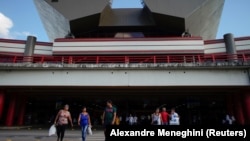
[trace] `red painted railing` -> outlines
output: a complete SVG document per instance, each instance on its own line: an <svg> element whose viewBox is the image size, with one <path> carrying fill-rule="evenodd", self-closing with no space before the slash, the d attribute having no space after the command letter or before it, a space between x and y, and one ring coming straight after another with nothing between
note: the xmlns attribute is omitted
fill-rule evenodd
<svg viewBox="0 0 250 141"><path fill-rule="evenodd" d="M0 55L0 63L23 63L27 62L38 63L56 63L77 64L86 63L91 64L112 63L128 64L131 63L204 63L209 62L213 63L218 62L224 62L235 61L246 62L250 61L250 53L245 54L241 53L243 54L235 54L231 55L225 54L215 54L205 55L201 54L187 55L107 55L89 56L83 55L85 56L16 56L4 55Z"/></svg>

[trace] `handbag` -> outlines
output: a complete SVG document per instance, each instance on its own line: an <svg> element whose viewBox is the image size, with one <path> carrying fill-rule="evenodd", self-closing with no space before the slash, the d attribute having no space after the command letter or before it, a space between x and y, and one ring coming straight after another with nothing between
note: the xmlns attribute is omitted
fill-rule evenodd
<svg viewBox="0 0 250 141"><path fill-rule="evenodd" d="M49 132L49 134L47 135L51 136L55 134L56 134L56 128L54 124L50 127Z"/></svg>
<svg viewBox="0 0 250 141"><path fill-rule="evenodd" d="M88 134L90 135L94 134L92 132L91 126L88 126L87 131Z"/></svg>

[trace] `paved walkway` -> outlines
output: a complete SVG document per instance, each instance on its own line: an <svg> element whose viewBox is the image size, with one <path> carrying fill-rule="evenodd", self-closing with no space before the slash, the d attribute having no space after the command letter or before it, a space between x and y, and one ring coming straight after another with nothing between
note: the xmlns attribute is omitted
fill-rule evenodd
<svg viewBox="0 0 250 141"><path fill-rule="evenodd" d="M56 141L57 139L56 135L48 136L48 130L50 129L32 129L28 127L24 128L17 127L7 128L2 128L4 127L0 128L0 141ZM65 133L65 136L64 141L81 141L81 131L78 129L67 129ZM93 135L88 135L86 141L104 141L104 135L102 130L95 130L94 128L93 133Z"/></svg>

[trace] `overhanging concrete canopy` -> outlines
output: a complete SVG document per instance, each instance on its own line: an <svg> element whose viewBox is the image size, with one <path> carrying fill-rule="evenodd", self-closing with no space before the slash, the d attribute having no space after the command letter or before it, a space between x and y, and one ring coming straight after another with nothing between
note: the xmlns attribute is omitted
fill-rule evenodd
<svg viewBox="0 0 250 141"><path fill-rule="evenodd" d="M49 36L50 41L54 41L54 39L59 38L64 38L69 32L76 31L79 33L83 33L86 32L86 29L90 30L90 31L94 29L98 26L100 17L100 13L102 12L105 7L110 5L109 0L58 0L58 2L53 2L50 0L33 0L46 31L48 36Z"/></svg>
<svg viewBox="0 0 250 141"><path fill-rule="evenodd" d="M186 30L194 36L199 36L206 40L215 39L217 32L225 0L191 0L187 1L179 0L144 0L144 7L140 9L129 8L125 9L112 9L110 5L112 1L108 0L58 0L58 2L53 2L50 0L34 0L43 23L51 41L57 38L63 38L70 32L74 34L76 38L91 37L114 37L118 33L122 32L126 33L131 32L138 32L142 33L146 36L144 37L179 36Z"/></svg>
<svg viewBox="0 0 250 141"><path fill-rule="evenodd" d="M160 13L166 15L170 15L178 17L182 17L182 18L186 17L192 13L197 9L204 3L208 0L144 0L145 5L148 6L151 11L155 13Z"/></svg>
<svg viewBox="0 0 250 141"><path fill-rule="evenodd" d="M181 0L144 0L145 5L149 8L152 13L166 15L183 18L185 19L185 29L189 31L192 34L196 36L200 36L204 38L205 39L214 39L216 36L219 24L220 19L222 12L224 4L224 0L187 0L189 1Z"/></svg>
<svg viewBox="0 0 250 141"><path fill-rule="evenodd" d="M101 13L107 4L108 5L110 0L58 0L58 2L53 2L50 0L45 0L47 3L53 7L59 12L65 16L68 20L72 20L84 17L91 15L98 14L96 13Z"/></svg>

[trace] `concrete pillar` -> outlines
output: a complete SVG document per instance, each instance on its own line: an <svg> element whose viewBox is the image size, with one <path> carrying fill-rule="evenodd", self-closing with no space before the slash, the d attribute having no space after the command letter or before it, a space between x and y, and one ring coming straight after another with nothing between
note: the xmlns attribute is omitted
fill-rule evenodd
<svg viewBox="0 0 250 141"><path fill-rule="evenodd" d="M245 123L243 108L242 101L242 95L240 94L236 94L234 97L234 110L236 121L236 123L240 125L244 125Z"/></svg>
<svg viewBox="0 0 250 141"><path fill-rule="evenodd" d="M0 93L0 119L1 119L3 115L4 103L4 94L1 90Z"/></svg>
<svg viewBox="0 0 250 141"><path fill-rule="evenodd" d="M233 34L229 33L224 35L224 40L226 48L226 51L228 55L228 58L230 62L238 60L237 59L236 53L237 54L235 42Z"/></svg>
<svg viewBox="0 0 250 141"><path fill-rule="evenodd" d="M20 127L21 126L24 124L24 120L26 105L26 97L20 97L19 100L20 101L18 111L18 117L17 121L18 119L17 123Z"/></svg>
<svg viewBox="0 0 250 141"><path fill-rule="evenodd" d="M12 126L13 124L15 113L16 99L16 97L14 96L12 97L11 97L7 113L6 118L6 126Z"/></svg>
<svg viewBox="0 0 250 141"><path fill-rule="evenodd" d="M25 47L24 56L24 62L32 62L33 60L32 55L33 57L36 41L36 37L32 36L28 36L27 39Z"/></svg>

